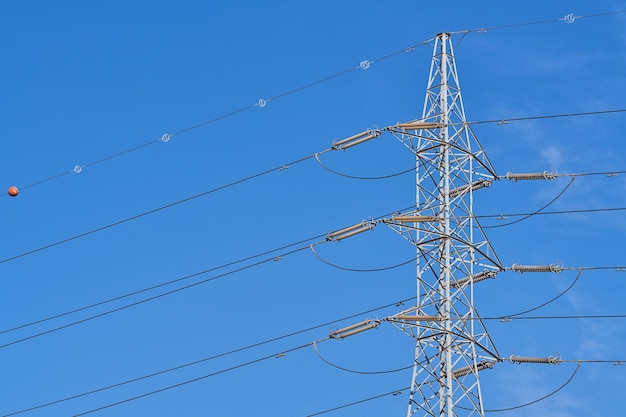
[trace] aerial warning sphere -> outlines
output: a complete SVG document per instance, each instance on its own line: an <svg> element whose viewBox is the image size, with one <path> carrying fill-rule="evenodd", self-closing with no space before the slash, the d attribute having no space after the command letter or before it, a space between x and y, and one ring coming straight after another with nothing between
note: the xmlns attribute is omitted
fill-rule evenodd
<svg viewBox="0 0 626 417"><path fill-rule="evenodd" d="M13 197L17 196L19 192L18 188L15 186L10 186L8 190L8 194Z"/></svg>

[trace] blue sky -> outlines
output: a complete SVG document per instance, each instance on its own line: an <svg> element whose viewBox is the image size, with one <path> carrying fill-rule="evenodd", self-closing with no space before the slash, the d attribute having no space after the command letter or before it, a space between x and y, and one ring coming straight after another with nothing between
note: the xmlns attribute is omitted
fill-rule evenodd
<svg viewBox="0 0 626 417"><path fill-rule="evenodd" d="M3 66L2 91L3 136L0 175L4 187L19 186L18 198L1 197L0 273L2 330L6 330L305 240L302 244L79 313L0 334L0 346L306 246L327 232L408 207L414 202L414 178L410 173L383 180L358 180L332 174L313 159L290 163L328 149L333 141L369 129L420 117L432 52L430 44L378 61L440 33L626 10L626 3L618 1L447 2L445 6L405 1L229 2L29 2L3 2L0 6ZM387 305L392 306L340 322L337 327L398 312L395 303L415 295L414 264L376 272L351 272L327 265L308 249L112 314L2 348L1 416L237 349ZM467 118L474 121L626 108L626 13L494 30L456 37L455 52ZM412 340L388 324L345 340L319 343L319 352L327 361L361 373L342 371L327 364L309 347L90 414L95 416L144 415L162 416L247 415L305 416L410 386L411 370L365 375L411 366L414 347ZM626 170L623 140L624 113L476 125L474 131L499 174L526 172L588 173ZM623 242L626 231L623 211L535 216L511 226L484 229L503 264L560 264L568 268L626 266ZM626 360L623 319L539 319L485 322L500 355L550 356L576 360ZM327 326L131 384L22 414L30 416L71 416L324 339L332 326ZM543 401L505 415L597 416L624 414L619 387L626 383L626 370L610 363L584 363L568 387ZM553 274L504 273L477 288L476 305L482 317L500 317L533 308L558 295L576 279L576 270ZM480 374L486 409L507 408L535 400L555 390L569 378L576 366L514 365L505 362ZM319 258L347 269L383 269L410 261L415 249L383 226L337 244L318 245ZM557 301L528 315L549 316L623 314L624 275L609 269L583 271L575 286ZM413 168L413 155L390 135L347 150L320 155L321 162L338 172L361 177L387 176ZM474 196L477 216L534 212L566 188L569 176L552 181L517 183L501 180ZM624 207L625 176L578 176L548 211ZM10 258L287 164L287 168L14 260ZM405 415L408 391L343 409L328 415ZM163 133L175 133L238 110L243 111L159 142ZM282 97L277 96L350 69L346 74ZM99 163L94 162L149 142L148 146ZM483 217L482 226L500 226L495 217ZM363 60L374 61L367 70L356 69ZM76 165L84 167L80 174L69 173ZM254 104L276 96L263 107Z"/></svg>

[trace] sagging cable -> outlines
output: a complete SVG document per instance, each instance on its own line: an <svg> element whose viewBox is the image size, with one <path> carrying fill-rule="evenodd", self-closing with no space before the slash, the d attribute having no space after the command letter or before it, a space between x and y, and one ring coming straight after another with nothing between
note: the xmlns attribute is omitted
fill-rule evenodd
<svg viewBox="0 0 626 417"><path fill-rule="evenodd" d="M547 265L521 265L513 264L510 269L515 272L521 273L528 272L550 272L560 274L564 269L562 266L553 264Z"/></svg>
<svg viewBox="0 0 626 417"><path fill-rule="evenodd" d="M542 173L513 173L509 172L503 177L506 179L514 182L524 180L553 180L558 176L552 172L545 171Z"/></svg>
<svg viewBox="0 0 626 417"><path fill-rule="evenodd" d="M406 174L410 172L415 172L416 168L414 167L397 173L379 176L374 176L370 177L350 175L334 170L329 167L322 162L319 157L319 153L315 153L315 158L319 165L326 170L334 174L347 178L362 180L378 180L387 179L395 177Z"/></svg>
<svg viewBox="0 0 626 417"><path fill-rule="evenodd" d="M511 317L514 317L526 314L537 310L555 301L564 295L573 288L573 287L578 281L582 273L582 269L579 269L578 273L576 277L572 283L563 291L559 294L551 299L537 306L527 310L506 316L501 317L500 322L511 322Z"/></svg>
<svg viewBox="0 0 626 417"><path fill-rule="evenodd" d="M347 238L355 235L372 229L376 226L375 222L364 221L359 223L331 233L327 234L326 239L328 241L340 241Z"/></svg>
<svg viewBox="0 0 626 417"><path fill-rule="evenodd" d="M504 224L488 226L484 226L485 229L490 228L502 227L511 225L525 220L533 216L541 213L548 207L558 200L566 191L572 184L576 177L576 175L572 176L570 181L556 197L539 209L521 218Z"/></svg>
<svg viewBox="0 0 626 417"><path fill-rule="evenodd" d="M312 252L316 258L325 264L338 269L346 271L355 272L377 272L386 271L404 266L411 263L415 262L417 258L414 257L408 260L394 265L377 268L357 269L359 268L350 268L338 265L330 262L324 259L315 251L314 246L316 245L310 245L309 248Z"/></svg>
<svg viewBox="0 0 626 417"><path fill-rule="evenodd" d="M380 320L373 320L367 319L363 321L340 329L333 330L329 333L329 337L333 339L343 339L350 336L378 327L380 324Z"/></svg>
<svg viewBox="0 0 626 417"><path fill-rule="evenodd" d="M317 342L314 342L313 346L318 356L322 361L331 366L337 369L348 372L352 373L361 374L371 375L378 374L385 374L397 372L402 371L413 368L413 364L400 368L384 370L376 371L366 371L350 369L345 367L340 366L331 362L325 358L323 356L319 350L317 346Z"/></svg>
<svg viewBox="0 0 626 417"><path fill-rule="evenodd" d="M374 130L368 129L368 130L344 139L337 141L332 144L331 149L338 150L344 150L362 143L370 140L376 138L381 135L381 130Z"/></svg>

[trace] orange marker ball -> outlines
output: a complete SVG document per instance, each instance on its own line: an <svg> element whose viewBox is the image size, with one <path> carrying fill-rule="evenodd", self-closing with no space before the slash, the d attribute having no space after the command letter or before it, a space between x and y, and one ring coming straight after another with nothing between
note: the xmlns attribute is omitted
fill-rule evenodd
<svg viewBox="0 0 626 417"><path fill-rule="evenodd" d="M15 186L10 186L8 189L8 194L13 197L17 196L19 192L18 188Z"/></svg>

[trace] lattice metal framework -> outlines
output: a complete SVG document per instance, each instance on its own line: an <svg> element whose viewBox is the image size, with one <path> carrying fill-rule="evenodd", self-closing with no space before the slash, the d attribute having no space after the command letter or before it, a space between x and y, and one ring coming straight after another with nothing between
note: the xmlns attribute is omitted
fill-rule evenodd
<svg viewBox="0 0 626 417"><path fill-rule="evenodd" d="M416 155L416 211L392 217L385 222L417 248L417 305L401 312L389 320L416 340L415 361L407 415L444 416L484 416L478 372L493 367L499 356L474 306L474 290L476 282L492 277L503 268L473 214L473 196L478 189L488 187L497 175L471 128L466 121L450 35L442 32L434 40L434 49L422 119L396 125L389 130Z"/></svg>

